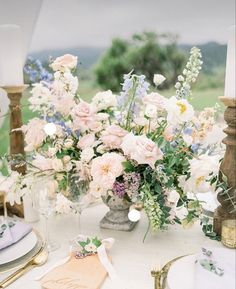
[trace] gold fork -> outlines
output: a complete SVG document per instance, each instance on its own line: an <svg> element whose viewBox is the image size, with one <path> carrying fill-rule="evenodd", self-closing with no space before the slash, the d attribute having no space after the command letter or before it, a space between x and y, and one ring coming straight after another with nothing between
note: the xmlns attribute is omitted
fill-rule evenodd
<svg viewBox="0 0 236 289"><path fill-rule="evenodd" d="M161 289L161 280L162 270L156 269L158 268L153 268L151 271L151 275L154 279L154 289Z"/></svg>

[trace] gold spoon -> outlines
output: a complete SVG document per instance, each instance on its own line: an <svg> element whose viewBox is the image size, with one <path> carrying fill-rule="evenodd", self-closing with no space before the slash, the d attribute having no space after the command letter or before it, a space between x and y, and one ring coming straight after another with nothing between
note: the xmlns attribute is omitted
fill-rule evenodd
<svg viewBox="0 0 236 289"><path fill-rule="evenodd" d="M31 260L22 267L20 268L15 272L9 276L0 283L0 288L5 288L15 281L20 277L31 269L37 266L41 266L41 265L45 264L48 258L48 253L43 247L35 256L32 260Z"/></svg>

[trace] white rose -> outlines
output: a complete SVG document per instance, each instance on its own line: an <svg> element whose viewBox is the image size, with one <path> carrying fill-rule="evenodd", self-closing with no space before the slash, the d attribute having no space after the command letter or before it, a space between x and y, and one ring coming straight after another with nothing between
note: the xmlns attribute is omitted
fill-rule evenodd
<svg viewBox="0 0 236 289"><path fill-rule="evenodd" d="M94 155L94 151L93 148L89 147L85 148L83 151L82 149L81 155L81 159L82 161L87 163L92 159Z"/></svg>
<svg viewBox="0 0 236 289"><path fill-rule="evenodd" d="M187 180L185 179L179 179L181 187L182 187L184 191L188 192L197 193L201 193L213 191L216 189L209 183L210 174L216 175L219 171L220 162L219 161L220 157L219 155L215 156L211 156L204 154L206 155L202 155L197 159L193 159L189 161L190 165L190 176Z"/></svg>
<svg viewBox="0 0 236 289"><path fill-rule="evenodd" d="M154 74L153 81L156 86L158 86L166 80L166 79L163 75L159 74Z"/></svg>
<svg viewBox="0 0 236 289"><path fill-rule="evenodd" d="M107 109L111 107L116 107L117 105L117 99L115 95L114 96L111 90L107 90L109 91L99 92L94 96L92 100L92 104L96 107L97 111L99 111Z"/></svg>
<svg viewBox="0 0 236 289"><path fill-rule="evenodd" d="M157 116L157 107L155 105L149 104L146 106L145 113L145 115L150 118L156 118Z"/></svg>
<svg viewBox="0 0 236 289"><path fill-rule="evenodd" d="M56 171L62 171L63 169L63 164L61 160L56 158L54 159L52 159L52 163L50 164L52 164L52 168Z"/></svg>

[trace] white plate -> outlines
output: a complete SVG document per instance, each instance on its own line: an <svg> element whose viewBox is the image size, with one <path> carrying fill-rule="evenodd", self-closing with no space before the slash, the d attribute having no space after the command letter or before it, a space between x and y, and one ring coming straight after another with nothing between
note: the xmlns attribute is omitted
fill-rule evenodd
<svg viewBox="0 0 236 289"><path fill-rule="evenodd" d="M194 289L194 268L196 257L196 255L189 255L191 256L186 256L178 260L172 264L169 270L167 277L167 288L170 289Z"/></svg>
<svg viewBox="0 0 236 289"><path fill-rule="evenodd" d="M13 261L19 258L20 258L28 253L36 246L38 239L36 233L33 231L30 232L30 233L26 235L26 236L16 243L0 251L0 265L2 265Z"/></svg>

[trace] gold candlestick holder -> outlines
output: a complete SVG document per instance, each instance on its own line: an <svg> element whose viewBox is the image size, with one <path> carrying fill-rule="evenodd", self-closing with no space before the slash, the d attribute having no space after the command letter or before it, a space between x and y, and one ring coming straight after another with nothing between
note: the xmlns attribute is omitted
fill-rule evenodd
<svg viewBox="0 0 236 289"><path fill-rule="evenodd" d="M25 154L24 149L24 138L22 130L17 130L22 126L22 122L21 101L22 95L27 86L25 84L20 86L5 86L1 87L7 92L8 97L10 101L9 108L10 112L10 132L9 130L10 138L10 147L11 165L11 169L25 175L26 170L26 166L24 162L22 165L22 160ZM19 216L23 217L23 205L17 205L11 206L10 207L8 203L9 210L10 212Z"/></svg>
<svg viewBox="0 0 236 289"><path fill-rule="evenodd" d="M219 97L220 101L227 107L224 114L224 118L228 126L224 130L227 136L221 141L226 145L226 149L224 157L220 167L219 177L222 179L222 173L227 177L227 183L228 189L227 194L223 194L219 193L217 197L220 205L214 213L214 231L219 235L221 235L222 229L222 222L225 220L236 219L236 213L235 209L236 199L236 98Z"/></svg>
<svg viewBox="0 0 236 289"><path fill-rule="evenodd" d="M221 241L226 247L235 249L236 247L236 220L224 220L222 223L222 228Z"/></svg>

